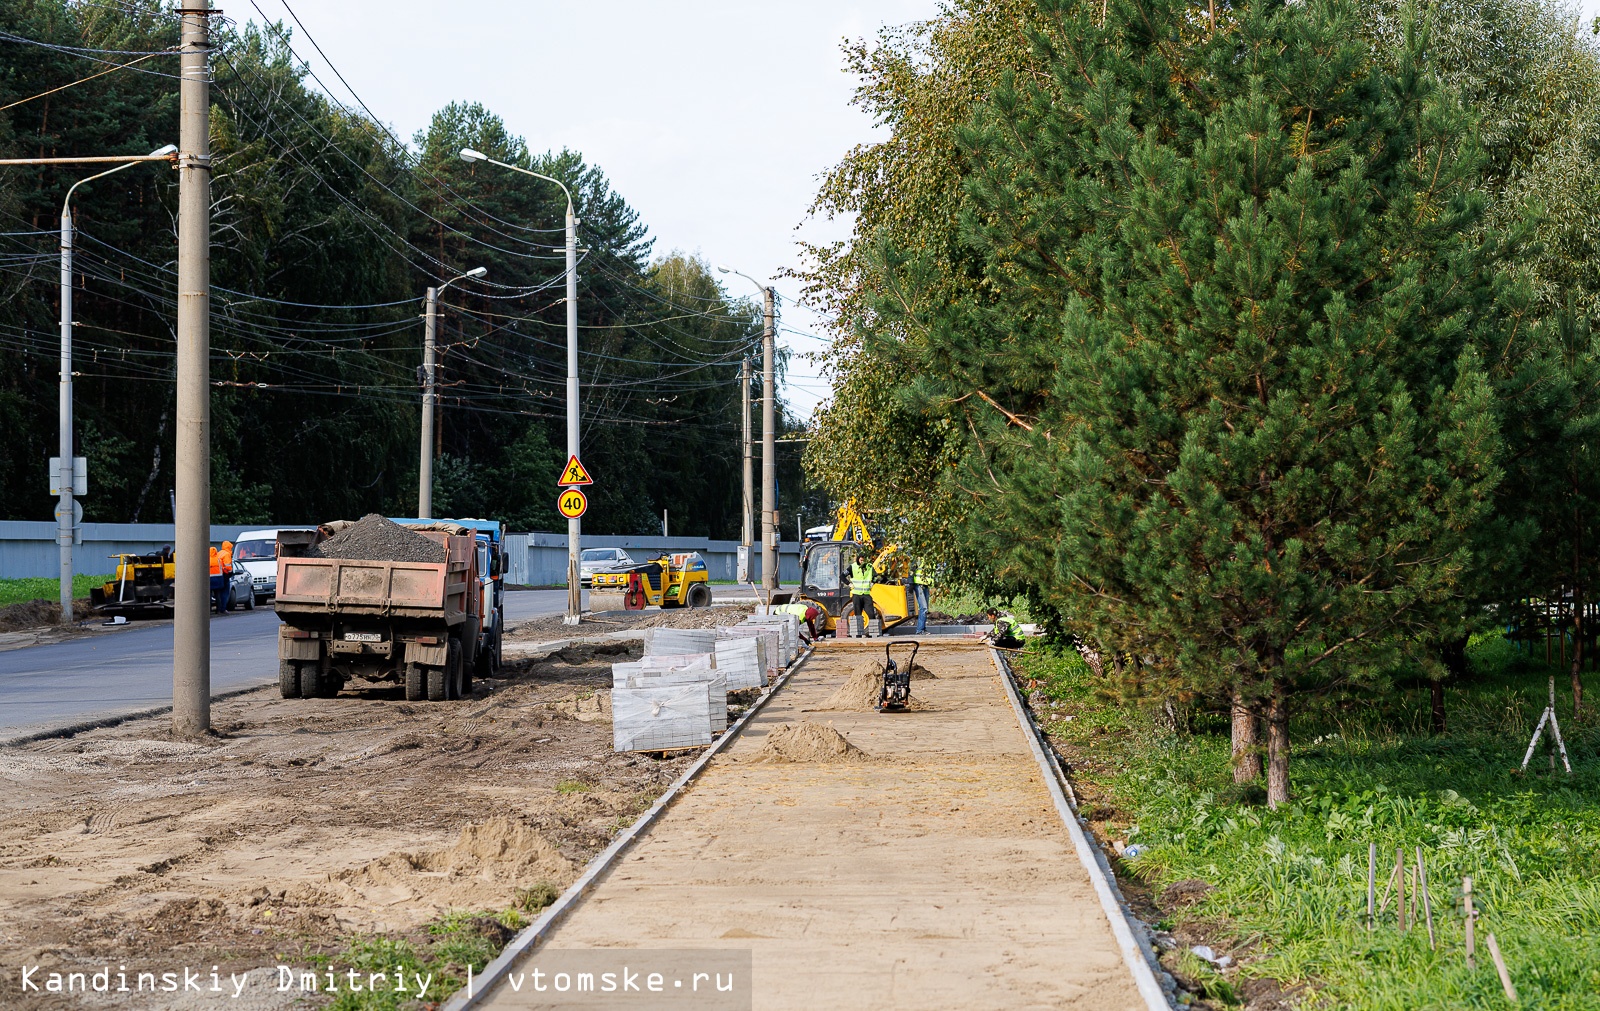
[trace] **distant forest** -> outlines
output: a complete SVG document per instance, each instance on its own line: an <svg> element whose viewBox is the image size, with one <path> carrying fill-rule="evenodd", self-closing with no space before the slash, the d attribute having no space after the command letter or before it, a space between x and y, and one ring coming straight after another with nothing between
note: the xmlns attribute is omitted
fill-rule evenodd
<svg viewBox="0 0 1600 1011"><path fill-rule="evenodd" d="M598 169L571 150L536 155L483 105L451 103L407 145L363 108L348 108L314 87L288 27L243 25L217 17L213 63L212 468L214 522L298 522L417 508L423 294L427 286L485 265L486 279L456 283L443 294L434 514L500 517L516 529L565 529L554 507L565 444L564 198L556 186L498 168L459 161L463 146L561 179L572 189L580 222L579 298L583 460L596 477L584 530L597 534L657 533L665 508L674 534L737 538L740 526L740 359L760 352L760 308L747 299L727 299L704 260L678 253L654 258L648 228ZM78 230L74 295L77 453L89 458L86 522L169 521L173 439L176 173L152 163L79 188L72 201ZM0 130L0 157L142 154L177 140L178 104L173 5L145 0L108 5L49 0L0 0ZM0 168L0 475L0 519L50 519L46 460L57 452L59 218L65 190L95 167ZM802 492L798 445L780 446L780 499L787 536ZM820 521L820 500L807 510L807 523Z"/></svg>

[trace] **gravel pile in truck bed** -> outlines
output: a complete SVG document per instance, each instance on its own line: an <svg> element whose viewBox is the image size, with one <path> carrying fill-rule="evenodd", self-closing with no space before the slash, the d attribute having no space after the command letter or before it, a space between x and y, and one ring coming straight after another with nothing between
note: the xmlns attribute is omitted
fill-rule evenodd
<svg viewBox="0 0 1600 1011"><path fill-rule="evenodd" d="M361 560L430 563L442 563L447 559L444 546L397 524L378 514L369 514L327 540L311 548L307 555L314 557Z"/></svg>

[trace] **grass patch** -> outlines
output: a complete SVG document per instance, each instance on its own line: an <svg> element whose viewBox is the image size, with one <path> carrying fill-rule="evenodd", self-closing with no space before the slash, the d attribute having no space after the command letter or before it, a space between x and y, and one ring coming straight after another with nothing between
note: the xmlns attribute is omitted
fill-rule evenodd
<svg viewBox="0 0 1600 1011"><path fill-rule="evenodd" d="M1112 702L1077 654L1021 657L1021 672L1042 682L1035 707L1072 765L1086 812L1102 835L1144 845L1145 853L1120 867L1157 895L1174 883L1197 878L1213 886L1193 903L1160 911L1181 941L1234 952L1241 962L1207 991L1221 1005L1255 977L1311 986L1321 998L1316 1006L1359 1009L1494 1008L1507 1006L1483 939L1495 933L1525 1008L1600 1009L1600 723L1572 721L1569 698L1557 702L1575 772L1551 775L1542 751L1524 776L1516 771L1546 698L1548 669L1496 635L1472 643L1472 683L1447 689L1448 735L1430 737L1428 688L1417 681L1386 694L1319 702L1293 718L1292 803L1275 813L1258 805L1258 794L1232 784L1226 712L1198 716L1192 733L1164 733L1151 710ZM1427 863L1439 949L1431 951L1425 926L1399 933L1393 901L1373 932L1366 928L1367 844L1379 847L1379 893L1398 846L1422 847ZM1460 883L1470 874L1479 913L1477 969L1466 967Z"/></svg>
<svg viewBox="0 0 1600 1011"><path fill-rule="evenodd" d="M331 1011L411 1011L418 1008L439 1006L466 983L468 965L477 974L496 957L513 936L559 896L559 890L549 882L518 890L515 905L499 912L451 911L432 922L411 938L364 936L351 939L344 951L334 955L309 955L303 961L306 966L324 972L332 969L339 991L327 1008ZM355 970L357 983L365 986L377 974L383 974L375 988L355 991L346 988L349 971ZM392 982L397 972L404 973L407 991L395 990ZM416 979L430 980L426 995L418 999Z"/></svg>
<svg viewBox="0 0 1600 1011"><path fill-rule="evenodd" d="M1026 597L1018 597L1011 600L985 597L974 592L934 586L930 594L930 608L955 616L964 615L980 615L991 605L1011 613L1022 623L1034 622Z"/></svg>
<svg viewBox="0 0 1600 1011"><path fill-rule="evenodd" d="M55 601L59 597L60 580L56 578L0 578L0 607L40 599ZM75 598L87 598L92 587L100 586L110 579L110 575L76 575L73 579L73 593Z"/></svg>
<svg viewBox="0 0 1600 1011"><path fill-rule="evenodd" d="M592 784L577 780L566 780L557 784L556 790L559 794L566 795L578 793L590 792L593 788Z"/></svg>

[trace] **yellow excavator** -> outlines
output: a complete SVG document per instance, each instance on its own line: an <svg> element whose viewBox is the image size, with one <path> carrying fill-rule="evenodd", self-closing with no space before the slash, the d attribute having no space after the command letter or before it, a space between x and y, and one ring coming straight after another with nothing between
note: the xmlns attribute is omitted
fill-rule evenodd
<svg viewBox="0 0 1600 1011"><path fill-rule="evenodd" d="M805 543L801 556L799 592L774 594L773 603L808 602L819 608L825 616L819 620L818 631L835 630L840 616L848 610L851 599L849 575L851 566L864 556L875 570L876 580L872 589L872 599L885 630L917 617L916 600L912 589L910 560L893 544L887 544L883 530L873 531L851 498L838 508L830 540Z"/></svg>
<svg viewBox="0 0 1600 1011"><path fill-rule="evenodd" d="M646 563L608 572L595 572L589 597L589 611L596 612L614 610L641 610L648 606L666 608L687 607L698 608L711 606L712 598L707 565L698 552L664 553L660 557Z"/></svg>

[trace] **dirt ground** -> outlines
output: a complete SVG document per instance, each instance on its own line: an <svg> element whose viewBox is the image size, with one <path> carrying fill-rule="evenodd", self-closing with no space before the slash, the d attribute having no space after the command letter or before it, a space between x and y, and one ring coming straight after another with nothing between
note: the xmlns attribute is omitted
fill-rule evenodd
<svg viewBox="0 0 1600 1011"><path fill-rule="evenodd" d="M575 645L548 657L508 661L499 679L475 681L472 699L449 703L406 703L394 687L355 685L329 700L282 700L274 687L213 704L214 737L198 742L174 739L159 717L0 751L0 1001L20 1000L19 966L34 964L62 972L126 966L128 973L186 965L240 972L304 953L339 951L354 934L404 937L447 910L500 910L512 905L521 889L561 889L693 759L691 753L666 761L612 751L609 709L610 663L638 656L639 643ZM30 1007L79 1007L79 999L29 992ZM170 999L120 1007L177 1007Z"/></svg>
<svg viewBox="0 0 1600 1011"><path fill-rule="evenodd" d="M729 604L703 608L683 608L604 612L598 616L585 615L578 626L563 625L563 615L551 615L522 622L507 632L506 643L539 642L604 635L609 632L646 629L657 627L690 628L712 628L739 624L753 612L753 604Z"/></svg>

